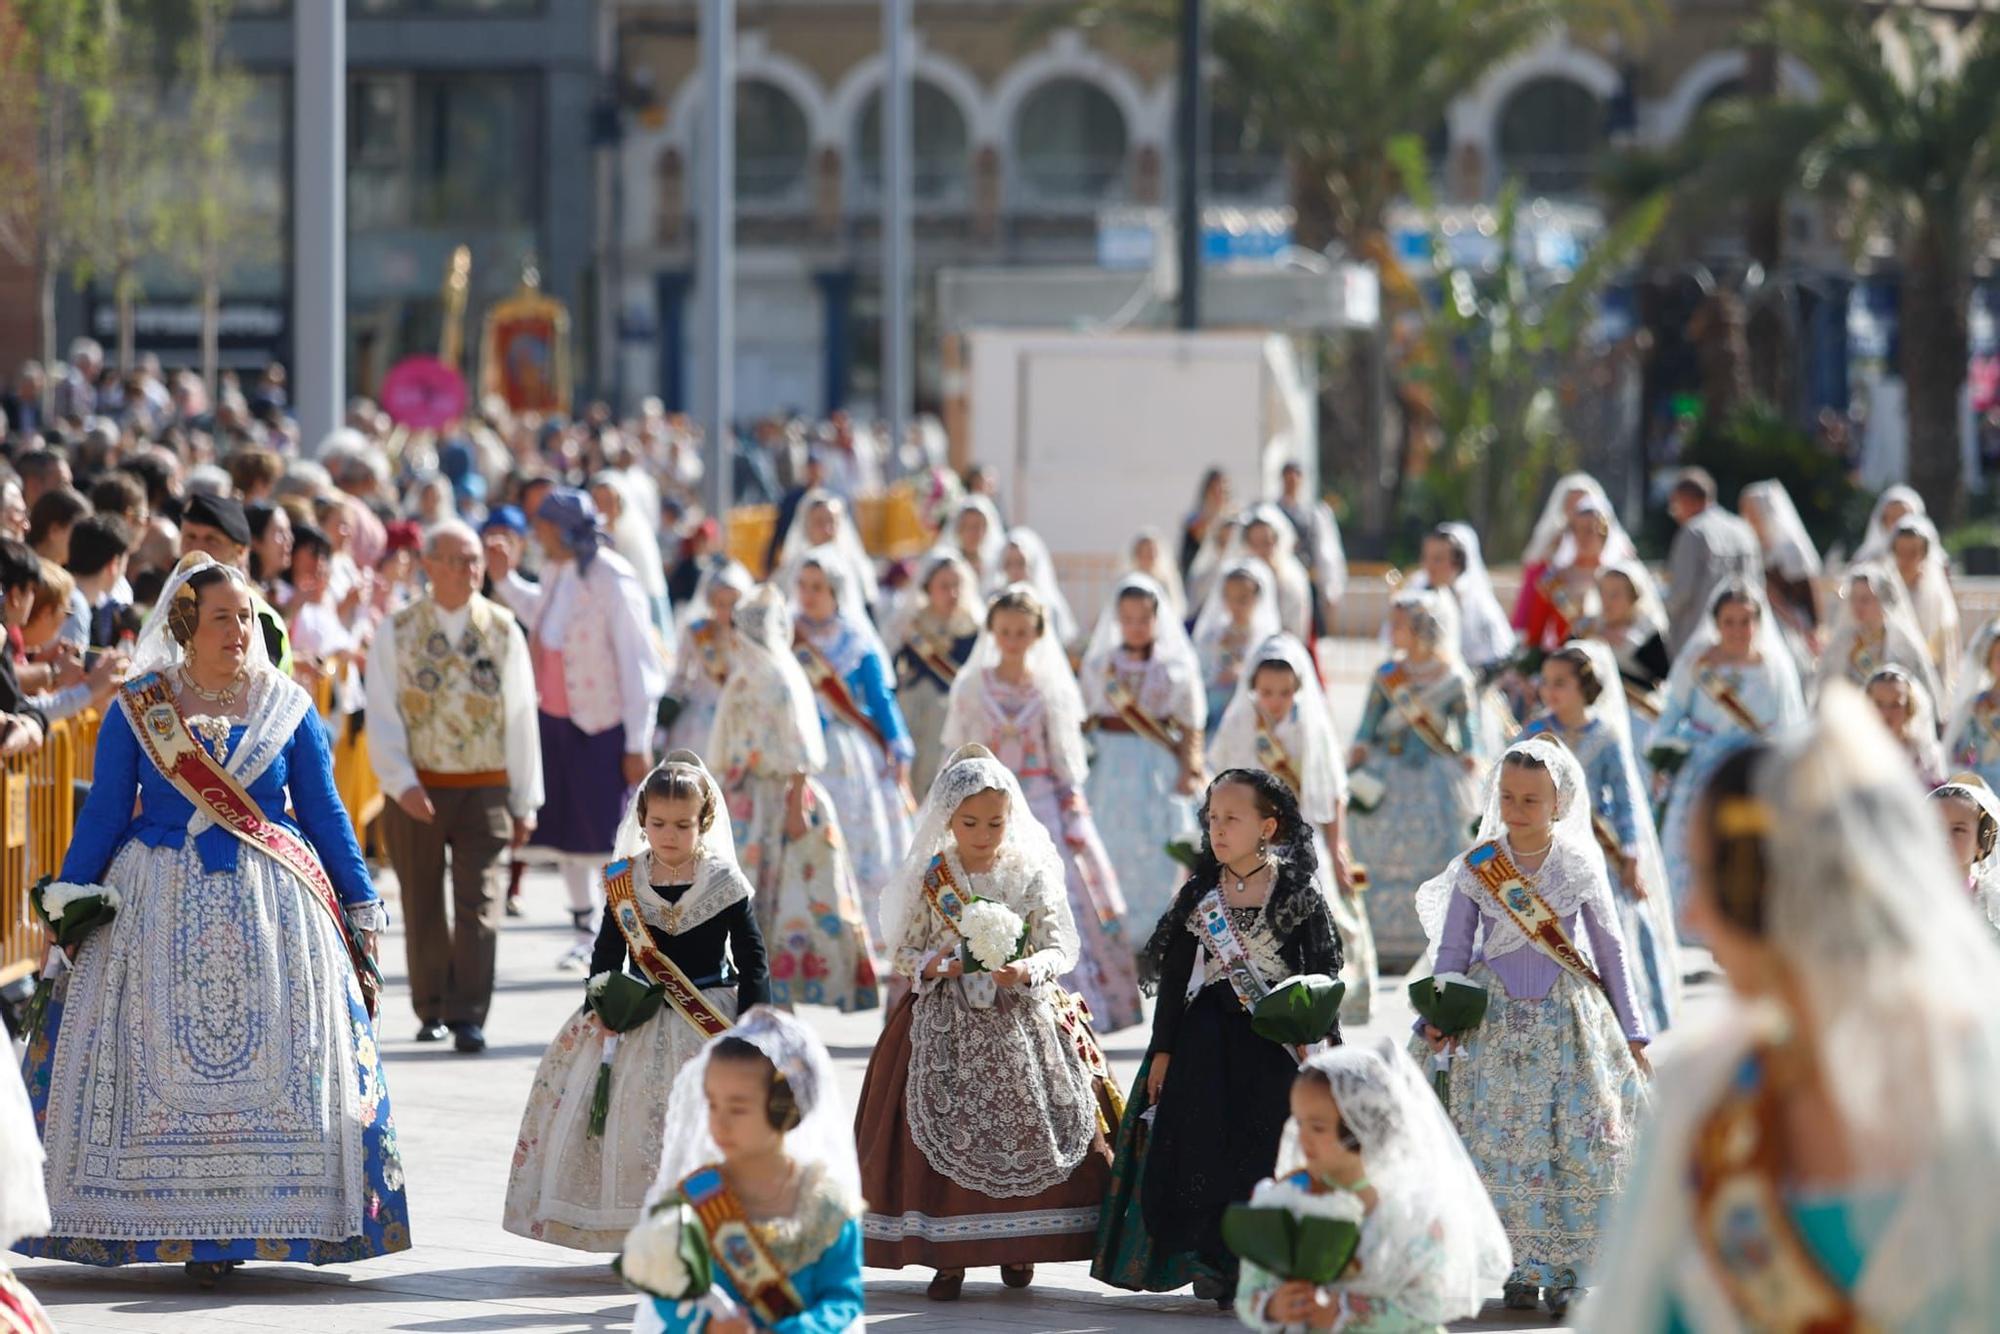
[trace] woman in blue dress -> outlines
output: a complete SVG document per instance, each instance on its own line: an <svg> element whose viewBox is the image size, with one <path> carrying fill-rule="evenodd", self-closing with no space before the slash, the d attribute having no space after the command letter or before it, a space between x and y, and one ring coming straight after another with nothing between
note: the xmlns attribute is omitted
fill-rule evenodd
<svg viewBox="0 0 2000 1334"><path fill-rule="evenodd" d="M842 1334L863 1329L862 1197L853 1123L826 1048L803 1019L760 1005L704 1047L678 1074L667 1107L665 1144L647 1215L628 1237L621 1267L627 1282L640 1287L655 1268L648 1260L680 1249L682 1217L692 1217L709 1238L714 1287L697 1302L641 1296L632 1328L639 1334L749 1334L767 1329L785 1334ZM693 1206L682 1214L656 1208L676 1200Z"/></svg>
<svg viewBox="0 0 2000 1334"><path fill-rule="evenodd" d="M907 782L914 748L895 694L889 655L868 620L838 551L814 547L800 558L793 579L796 657L813 688L822 718L828 759L820 778L832 801L849 848L871 937L880 940L878 893L908 851L914 802Z"/></svg>
<svg viewBox="0 0 2000 1334"><path fill-rule="evenodd" d="M1400 594L1390 604L1389 635L1393 657L1375 672L1347 762L1354 794L1347 827L1354 860L1369 869L1370 887L1364 899L1381 969L1398 972L1423 956L1427 941L1415 907L1418 887L1441 872L1460 850L1480 810L1479 790L1482 777L1478 726L1474 722L1475 684L1460 655L1456 607L1449 592L1427 590Z"/></svg>
<svg viewBox="0 0 2000 1334"><path fill-rule="evenodd" d="M21 1245L29 1254L90 1264L181 1263L206 1284L245 1260L348 1263L410 1247L403 1168L362 981L376 982L371 955L384 914L333 781L328 741L309 694L268 664L247 578L198 554L184 560L149 618L134 662L138 671L102 723L93 786L51 897L116 892L116 916L84 939L68 972L55 981L45 1023L31 1038L25 1073L46 1146L52 1234Z"/></svg>
<svg viewBox="0 0 2000 1334"><path fill-rule="evenodd" d="M1689 922L1705 937L1733 995L1703 1041L1682 1043L1661 1068L1656 1099L1604 1253L1597 1298L1582 1312L1587 1329L1622 1334L1757 1330L1875 1330L1936 1334L1990 1330L2000 1303L2000 1209L1993 1192L2000 1153L2000 955L1950 856L1937 813L1905 775L1902 757L1856 692L1842 684L1824 692L1811 726L1740 747L1712 771L1691 822Z"/></svg>
<svg viewBox="0 0 2000 1334"><path fill-rule="evenodd" d="M1185 874L1181 864L1165 850L1169 838L1198 841L1192 797L1203 787L1206 710L1199 663L1186 631L1172 614L1161 586L1142 574L1122 576L1100 616L1084 659L1079 681L1095 742L1085 794L1127 905L1127 921L1143 924L1155 921L1172 900Z"/></svg>
<svg viewBox="0 0 2000 1334"><path fill-rule="evenodd" d="M1688 898L1688 830L1699 795L1718 763L1745 744L1804 718L1803 696L1793 662L1759 590L1738 579L1725 583L1712 598L1706 620L1684 647L1667 679L1662 713L1655 730L1656 748L1670 739L1686 750L1671 783L1660 841L1668 856L1668 871L1677 923Z"/></svg>
<svg viewBox="0 0 2000 1334"><path fill-rule="evenodd" d="M1634 990L1652 1034L1667 1030L1679 1005L1681 986L1673 913L1658 836L1633 748L1614 654L1606 643L1575 641L1545 658L1540 677L1540 694L1545 710L1526 725L1522 736L1549 735L1561 740L1577 758L1589 789L1593 832L1604 855L1633 973Z"/></svg>

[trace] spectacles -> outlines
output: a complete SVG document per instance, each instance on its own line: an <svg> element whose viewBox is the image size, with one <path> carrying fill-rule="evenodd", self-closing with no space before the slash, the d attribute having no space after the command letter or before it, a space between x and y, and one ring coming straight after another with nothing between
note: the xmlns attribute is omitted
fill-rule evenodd
<svg viewBox="0 0 2000 1334"><path fill-rule="evenodd" d="M483 557L477 554L457 556L433 556L428 558L448 568L469 571L479 568L483 562Z"/></svg>

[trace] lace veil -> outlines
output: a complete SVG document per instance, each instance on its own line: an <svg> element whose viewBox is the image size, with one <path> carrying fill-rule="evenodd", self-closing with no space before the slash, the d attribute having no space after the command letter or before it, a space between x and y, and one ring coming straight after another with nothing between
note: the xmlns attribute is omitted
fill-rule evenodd
<svg viewBox="0 0 2000 1334"><path fill-rule="evenodd" d="M830 547L849 584L845 591L872 605L880 595L872 562L862 542L845 500L828 488L814 488L801 497L781 548L777 567L786 583L790 583L800 562L815 552L824 559ZM835 536L816 548L807 534L807 517L815 508L826 508L833 514L836 526Z"/></svg>
<svg viewBox="0 0 2000 1334"><path fill-rule="evenodd" d="M980 542L976 563L971 556L959 553L974 565L981 589L1000 573L1002 552L1006 541L1007 526L993 501L983 494L966 495L952 507L941 530L941 541L957 549L957 529L960 518L968 510L978 511L986 520L986 531Z"/></svg>
<svg viewBox="0 0 2000 1334"><path fill-rule="evenodd" d="M2000 798L1978 775L1969 773L1952 777L1930 793L1932 799L1958 798L1973 803L2000 831ZM1988 918L1996 928L2000 928L2000 838L1996 838L1994 850L1986 856L1975 861L1972 870L1973 887Z"/></svg>
<svg viewBox="0 0 2000 1334"><path fill-rule="evenodd" d="M1885 513L1892 504L1901 503L1907 507L1909 514L1928 517L1926 503L1920 493L1908 485L1898 484L1885 489L1872 507L1862 539L1849 563L1856 564L1888 559L1892 553L1893 528L1885 525Z"/></svg>
<svg viewBox="0 0 2000 1334"><path fill-rule="evenodd" d="M953 612L953 636L972 633L979 628L984 613L983 586L978 575L954 548L939 546L926 553L919 561L914 575L897 595L883 623L883 639L900 648L907 640L917 618L929 605L929 585L941 570L952 567L960 575L960 594Z"/></svg>
<svg viewBox="0 0 2000 1334"><path fill-rule="evenodd" d="M1298 748L1290 757L1299 771L1303 790L1297 794L1302 816L1312 825L1323 826L1334 821L1347 793L1347 775L1330 708L1315 666L1302 643L1292 636L1281 633L1262 640L1246 658L1233 697L1224 712L1210 748L1211 765L1218 770L1235 767L1260 768L1256 760L1257 706L1252 686L1257 668L1265 662L1280 662L1291 669L1299 683L1291 711L1299 730Z"/></svg>
<svg viewBox="0 0 2000 1334"><path fill-rule="evenodd" d="M700 758L691 750L677 749L667 754L657 768L676 768L690 771L705 788L713 807L714 823L700 835L699 846L705 879L712 866L723 867L733 874L739 870L729 813L720 786ZM650 846L640 821L639 797L635 794L618 829L614 842L613 860L649 855Z"/></svg>
<svg viewBox="0 0 2000 1334"><path fill-rule="evenodd" d="M792 652L793 626L789 604L776 586L766 583L739 603L731 619L738 634L740 651L732 654L730 676L716 710L719 721L728 711L729 696L736 690L783 693L806 767L814 773L824 768L827 759L822 725L811 685ZM717 740L710 749L723 763L723 748Z"/></svg>
<svg viewBox="0 0 2000 1334"><path fill-rule="evenodd" d="M1609 522L1611 531L1607 539L1603 558L1605 563L1636 559L1637 551L1601 484L1590 474L1578 471L1561 476L1551 489L1522 554L1523 566L1544 563L1561 567L1570 563L1574 555L1573 541L1568 532L1570 510L1566 503L1570 494L1588 495L1599 503Z"/></svg>
<svg viewBox="0 0 2000 1334"><path fill-rule="evenodd" d="M1272 573L1264 562L1251 558L1238 558L1224 564L1211 584L1194 623L1191 640L1198 646L1210 645L1229 628L1232 622L1224 590L1232 577L1250 578L1257 586L1257 598L1250 617L1248 642L1254 645L1283 632Z"/></svg>
<svg viewBox="0 0 2000 1334"><path fill-rule="evenodd" d="M1060 887L1065 884L1064 863L1052 839L1030 808L1016 776L981 744L960 746L940 768L918 815L910 852L883 889L880 904L882 940L892 953L905 939L913 914L925 908L920 882L934 857L956 845L949 822L963 801L991 789L1008 793L1009 807L1007 827L995 865L996 874L1005 868L1025 878L1042 877L1043 885Z"/></svg>
<svg viewBox="0 0 2000 1334"><path fill-rule="evenodd" d="M1080 786L1088 773L1088 761L1081 733L1088 718L1081 690L1051 623L1029 649L1025 665L1045 711L1049 744L1057 772L1065 781ZM972 721L987 716L989 673L1000 665L1001 655L990 630L982 626L970 656L954 681L941 739L943 745L956 749L980 740L967 731ZM1039 590L1023 585L1011 585L1038 596Z"/></svg>
<svg viewBox="0 0 2000 1334"><path fill-rule="evenodd" d="M1308 1057L1303 1069L1325 1075L1345 1126L1359 1142L1368 1177L1380 1199L1368 1222L1367 1257L1359 1274L1342 1285L1361 1294L1391 1297L1418 1323L1429 1326L1478 1315L1488 1295L1498 1290L1513 1268L1508 1238L1475 1167L1426 1077L1396 1039L1384 1037L1322 1050ZM1296 1121L1288 1120L1280 1143L1276 1175L1281 1177L1305 1168Z"/></svg>
<svg viewBox="0 0 2000 1334"><path fill-rule="evenodd" d="M1457 603L1458 647L1455 657L1478 670L1514 654L1519 640L1497 597L1476 530L1466 523L1453 522L1439 525L1440 530L1450 535L1465 557L1465 568L1448 591ZM1413 590L1430 589L1428 574L1418 571L1406 583Z"/></svg>
<svg viewBox="0 0 2000 1334"><path fill-rule="evenodd" d="M1906 586L1892 564L1861 563L1851 566L1843 579L1831 630L1820 661L1819 681L1823 682L1845 676L1851 652L1863 629L1852 612L1849 591L1858 583L1865 583L1881 604L1883 615L1883 650L1888 660L1912 670L1935 701L1941 692L1925 636L1916 618Z"/></svg>
<svg viewBox="0 0 2000 1334"><path fill-rule="evenodd" d="M1817 578L1822 570L1821 558L1784 483L1776 479L1755 482L1745 486L1739 496L1739 510L1747 510L1751 504L1756 504L1763 514L1762 542L1765 565L1790 581Z"/></svg>
<svg viewBox="0 0 2000 1334"><path fill-rule="evenodd" d="M1536 889L1559 915L1566 918L1590 900L1597 900L1606 921L1617 921L1603 858L1594 836L1587 779L1575 755L1564 744L1544 734L1515 741L1505 755L1528 754L1543 763L1556 787L1556 811L1549 854L1537 876ZM1465 853L1460 853L1439 876L1426 881L1417 891L1416 909L1432 947L1440 940L1451 898L1464 876ZM1502 757L1488 776L1486 805L1473 846L1508 838L1500 809L1500 781L1507 768ZM1492 958L1520 947L1527 941L1511 920L1498 917L1482 904L1486 957Z"/></svg>
<svg viewBox="0 0 2000 1334"><path fill-rule="evenodd" d="M1795 659L1785 644L1780 628L1761 587L1743 580L1731 580L1714 590L1706 613L1673 662L1665 689L1670 695L1692 680L1703 655L1721 642L1715 615L1724 599L1748 599L1758 610L1754 649L1765 669L1772 673L1781 705L1777 724L1796 722L1804 716L1803 691Z"/></svg>
<svg viewBox="0 0 2000 1334"><path fill-rule="evenodd" d="M821 1166L829 1179L848 1199L861 1199L860 1175L851 1114L842 1095L830 1054L805 1020L761 1004L750 1009L729 1031L711 1040L678 1071L668 1100L660 1169L647 1201L648 1207L674 1194L687 1176L703 1166L720 1162L723 1155L710 1134L704 1076L717 1044L733 1037L757 1047L786 1079L802 1115L800 1125L785 1135L785 1153L802 1167Z"/></svg>
<svg viewBox="0 0 2000 1334"><path fill-rule="evenodd" d="M1009 545L1020 551L1026 565L1028 583L1047 612L1049 630L1061 645L1067 645L1075 641L1079 632L1074 614L1061 588L1047 543L1032 528L1016 526L1007 531L1002 550Z"/></svg>
<svg viewBox="0 0 2000 1334"><path fill-rule="evenodd" d="M1983 625L1969 640L1957 674L1945 734L1945 742L1948 754L1956 754L1964 742L1966 729L1972 718L1973 710L1980 696L2000 685L1989 665L1995 643L2000 643L2000 617Z"/></svg>
<svg viewBox="0 0 2000 1334"><path fill-rule="evenodd" d="M1170 671L1182 673L1192 695L1193 724L1200 727L1206 723L1205 697L1199 686L1202 676L1199 660L1187 633L1157 582L1142 574L1127 574L1118 580L1097 621L1083 659L1081 684L1086 704L1092 716L1105 711L1105 673L1115 653L1123 646L1118 613L1119 600L1129 592L1150 596L1158 607L1152 656Z"/></svg>
<svg viewBox="0 0 2000 1334"><path fill-rule="evenodd" d="M1127 551L1133 558L1129 571L1147 575L1155 580L1167 594L1177 616L1185 620L1188 614L1188 599L1174 554L1174 549L1164 531L1149 524L1136 530ZM1140 566L1136 561L1136 547L1141 540L1152 540L1156 556L1149 566Z"/></svg>
<svg viewBox="0 0 2000 1334"><path fill-rule="evenodd" d="M718 587L734 589L741 597L748 596L756 586L756 582L745 566L732 558L718 557L705 562L694 592L688 618L690 622L710 615L708 600L711 591Z"/></svg>

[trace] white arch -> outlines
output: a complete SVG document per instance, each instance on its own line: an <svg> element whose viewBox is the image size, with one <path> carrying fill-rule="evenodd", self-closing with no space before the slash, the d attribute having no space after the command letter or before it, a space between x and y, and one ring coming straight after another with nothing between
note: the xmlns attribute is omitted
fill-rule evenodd
<svg viewBox="0 0 2000 1334"><path fill-rule="evenodd" d="M814 73L799 61L770 49L766 33L748 30L739 34L735 59L738 82L762 80L780 88L800 107L807 124L812 151L842 143L840 127L832 115L829 98ZM698 70L687 75L672 97L667 133L670 139L685 150L690 149L699 107L701 80Z"/></svg>
<svg viewBox="0 0 2000 1334"><path fill-rule="evenodd" d="M1502 113L1512 95L1534 80L1550 77L1567 79L1582 86L1601 101L1609 101L1621 88L1622 76L1611 63L1598 54L1570 43L1566 35L1558 34L1496 67L1470 92L1453 103L1447 116L1450 153L1455 154L1467 143L1477 148L1487 176L1482 189L1490 191L1501 169L1498 151L1498 125Z"/></svg>
<svg viewBox="0 0 2000 1334"><path fill-rule="evenodd" d="M1128 70L1091 49L1076 30L1065 30L1056 33L1046 45L1013 64L994 89L991 111L1000 136L997 141L1004 170L1003 193L1009 198L1018 197L1023 187L1014 147L1015 126L1021 107L1034 92L1055 79L1074 78L1103 91L1120 111L1126 133L1126 172L1136 151L1148 141L1140 137L1151 123L1147 93ZM1152 140L1157 147L1165 140Z"/></svg>
<svg viewBox="0 0 2000 1334"><path fill-rule="evenodd" d="M1686 133L1707 97L1730 81L1747 77L1748 54L1739 48L1708 52L1692 63L1666 95L1650 105L1641 117L1646 141L1660 145L1672 143ZM1809 98L1818 96L1819 82L1808 67L1791 55L1781 55L1778 71L1780 89L1788 94Z"/></svg>
<svg viewBox="0 0 2000 1334"><path fill-rule="evenodd" d="M1001 142L1005 124L997 120L982 87L965 67L944 54L925 48L920 32L911 34L911 67L916 79L935 85L953 101L965 119L970 150ZM853 65L842 78L828 100L828 113L846 155L852 157L851 146L859 115L869 96L883 85L886 63L883 53L877 50Z"/></svg>

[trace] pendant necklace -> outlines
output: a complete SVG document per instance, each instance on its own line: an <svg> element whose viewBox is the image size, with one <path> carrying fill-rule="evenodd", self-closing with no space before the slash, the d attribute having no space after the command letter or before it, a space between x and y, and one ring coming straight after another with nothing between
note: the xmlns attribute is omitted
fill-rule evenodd
<svg viewBox="0 0 2000 1334"><path fill-rule="evenodd" d="M219 690L210 690L199 685L188 671L186 665L178 667L178 674L184 687L195 696L205 701L222 705L226 707L234 704L241 693L245 673L241 669Z"/></svg>

